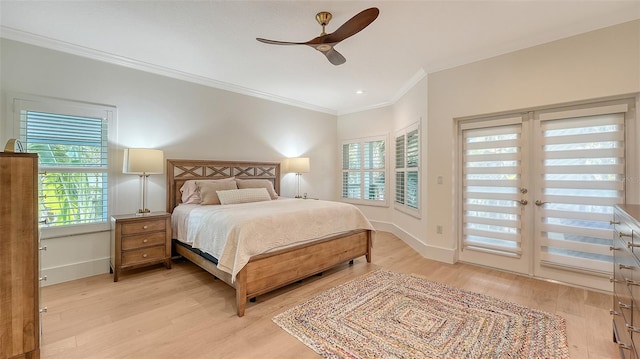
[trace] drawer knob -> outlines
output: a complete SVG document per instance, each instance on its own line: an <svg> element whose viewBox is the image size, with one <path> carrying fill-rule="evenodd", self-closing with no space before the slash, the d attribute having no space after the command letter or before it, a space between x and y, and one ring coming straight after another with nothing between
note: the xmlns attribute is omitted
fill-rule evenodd
<svg viewBox="0 0 640 359"><path fill-rule="evenodd" d="M148 242L148 239L144 238L146 239L142 239L144 240L141 242L146 243Z"/></svg>
<svg viewBox="0 0 640 359"><path fill-rule="evenodd" d="M631 305L626 304L619 301L618 304L621 309L631 309Z"/></svg>
<svg viewBox="0 0 640 359"><path fill-rule="evenodd" d="M612 309L609 311L610 315L620 315L620 313Z"/></svg>
<svg viewBox="0 0 640 359"><path fill-rule="evenodd" d="M47 251L47 246L45 245L41 247L39 247L40 252L41 251Z"/></svg>
<svg viewBox="0 0 640 359"><path fill-rule="evenodd" d="M145 252L142 256L143 258L147 258L148 256L147 252L146 254Z"/></svg>
<svg viewBox="0 0 640 359"><path fill-rule="evenodd" d="M610 277L609 280L611 283L617 283L621 281L612 277Z"/></svg>
<svg viewBox="0 0 640 359"><path fill-rule="evenodd" d="M149 226L145 225L144 224L143 229L148 229L148 227Z"/></svg>
<svg viewBox="0 0 640 359"><path fill-rule="evenodd" d="M46 313L48 310L48 308L46 307L44 307L40 309L39 312L42 313Z"/></svg>
<svg viewBox="0 0 640 359"><path fill-rule="evenodd" d="M631 350L631 346L627 344L622 343L618 343L619 348L627 350Z"/></svg>
<svg viewBox="0 0 640 359"><path fill-rule="evenodd" d="M627 279L625 277L625 281L628 286L630 285L639 286L640 286L640 281L638 281Z"/></svg>
<svg viewBox="0 0 640 359"><path fill-rule="evenodd" d="M612 220L608 223L610 223L610 225L616 225L620 224L620 222Z"/></svg>
<svg viewBox="0 0 640 359"><path fill-rule="evenodd" d="M627 331L632 332L640 333L640 328L638 327L633 326L628 324L625 324Z"/></svg>
<svg viewBox="0 0 640 359"><path fill-rule="evenodd" d="M47 275L45 275L41 277L40 276L39 281L47 281Z"/></svg>

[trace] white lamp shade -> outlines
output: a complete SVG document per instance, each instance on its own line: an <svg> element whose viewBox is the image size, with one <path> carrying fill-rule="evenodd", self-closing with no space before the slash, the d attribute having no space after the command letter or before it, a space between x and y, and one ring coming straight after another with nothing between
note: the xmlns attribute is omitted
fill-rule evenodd
<svg viewBox="0 0 640 359"><path fill-rule="evenodd" d="M283 171L289 173L308 173L310 170L310 162L308 157L300 157L298 158L288 158L283 161Z"/></svg>
<svg viewBox="0 0 640 359"><path fill-rule="evenodd" d="M123 173L128 174L159 174L163 173L164 162L162 150L146 149L137 149L131 148L126 150L125 148L123 166Z"/></svg>

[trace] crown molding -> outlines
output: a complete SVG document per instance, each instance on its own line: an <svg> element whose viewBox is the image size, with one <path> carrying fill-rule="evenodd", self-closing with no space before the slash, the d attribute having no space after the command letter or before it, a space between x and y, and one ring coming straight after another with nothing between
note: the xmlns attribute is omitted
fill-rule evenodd
<svg viewBox="0 0 640 359"><path fill-rule="evenodd" d="M365 107L351 109L343 111L338 111L338 116L361 112L375 109L382 108L393 105L411 90L419 82L427 76L427 72L421 68L396 92L396 93L391 99L391 100Z"/></svg>
<svg viewBox="0 0 640 359"><path fill-rule="evenodd" d="M244 95L271 101L283 104L328 114L337 115L336 110L326 108L287 98L228 83L182 71L137 60L86 47L23 31L9 27L0 25L0 38L5 38L11 40L83 57L98 61L104 62L185 81Z"/></svg>

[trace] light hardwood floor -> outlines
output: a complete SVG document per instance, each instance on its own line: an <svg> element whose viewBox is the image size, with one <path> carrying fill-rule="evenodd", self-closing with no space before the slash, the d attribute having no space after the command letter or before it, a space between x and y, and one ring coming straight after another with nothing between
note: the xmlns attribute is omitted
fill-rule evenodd
<svg viewBox="0 0 640 359"><path fill-rule="evenodd" d="M557 314L566 319L568 340L572 358L615 358L619 354L612 340L611 318L608 312L612 299L609 295L460 263L451 265L424 259L395 236L379 231L374 243L373 260L370 265L361 257L351 267L347 264L258 298L257 302L248 304L245 317L236 317L234 290L189 262L174 261L173 269L168 270L161 266L124 274L116 284L108 273L42 288L42 304L48 307L48 312L43 314L41 358L320 358L317 354L274 324L271 318L285 310L323 291L371 271L381 268L398 272L418 274L432 280Z"/></svg>

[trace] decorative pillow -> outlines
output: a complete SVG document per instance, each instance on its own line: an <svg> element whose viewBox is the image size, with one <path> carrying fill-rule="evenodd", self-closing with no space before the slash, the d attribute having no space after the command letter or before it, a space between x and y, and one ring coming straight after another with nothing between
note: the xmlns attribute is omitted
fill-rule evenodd
<svg viewBox="0 0 640 359"><path fill-rule="evenodd" d="M265 188L268 192L270 196L270 199L274 200L278 198L278 195L275 190L272 181L265 179L248 179L244 180L240 179L236 179L236 184L237 182L238 189L255 188Z"/></svg>
<svg viewBox="0 0 640 359"><path fill-rule="evenodd" d="M235 181L215 181L211 182L203 181L196 181L199 191L200 200L200 204L207 205L217 205L221 204L220 200L218 196L217 191L230 190L237 190L237 186Z"/></svg>
<svg viewBox="0 0 640 359"><path fill-rule="evenodd" d="M270 201L271 199L267 189L263 188L244 188L246 189L227 190L223 190L217 191L218 196L221 204L234 204L254 202L265 201Z"/></svg>
<svg viewBox="0 0 640 359"><path fill-rule="evenodd" d="M180 191L182 194L182 203L187 204L200 204L201 200L197 185L196 184L196 180L187 180L180 189ZM210 182L233 181L236 177L228 177L228 178L212 180L198 180L198 182Z"/></svg>

